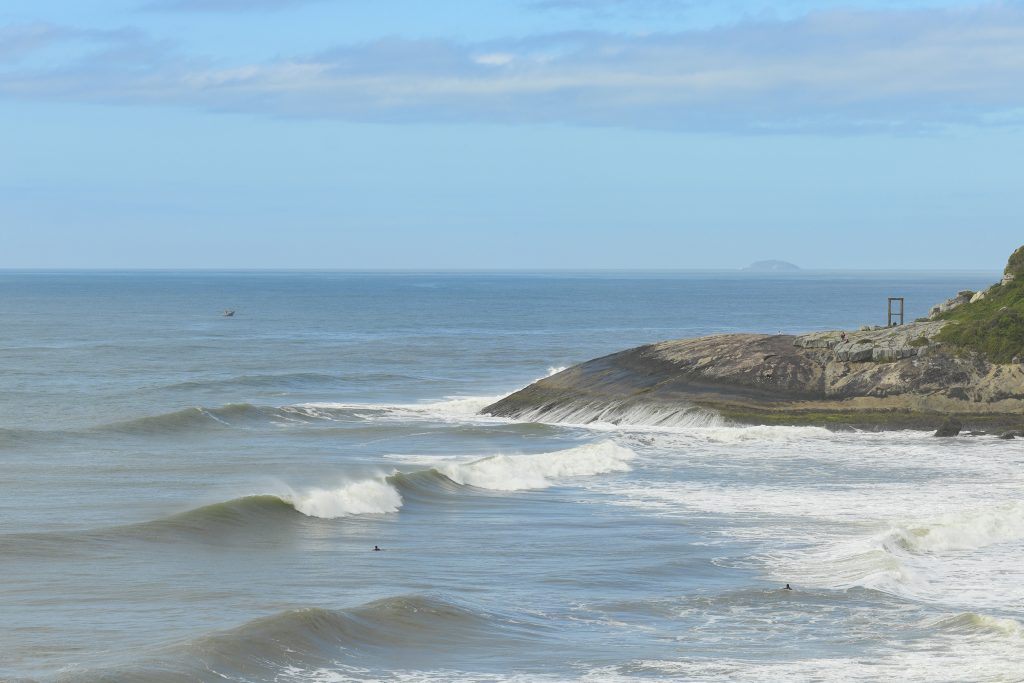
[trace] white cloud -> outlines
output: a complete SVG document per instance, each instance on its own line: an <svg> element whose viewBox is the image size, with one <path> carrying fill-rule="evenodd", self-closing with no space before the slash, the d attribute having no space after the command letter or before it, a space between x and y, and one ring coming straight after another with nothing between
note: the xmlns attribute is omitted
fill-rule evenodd
<svg viewBox="0 0 1024 683"><path fill-rule="evenodd" d="M508 53L488 53L486 54L481 54L474 58L474 61L478 64L493 66L504 66L510 64L515 60L515 56Z"/></svg>
<svg viewBox="0 0 1024 683"><path fill-rule="evenodd" d="M323 1L324 0L153 0L143 6L147 9L162 11L200 12L242 12L272 10L276 10Z"/></svg>
<svg viewBox="0 0 1024 683"><path fill-rule="evenodd" d="M121 34L93 38L107 41L98 52L56 69L0 68L0 96L34 99L66 99L124 103L155 103L264 114L369 121L487 122L507 124L548 122L689 130L797 131L918 130L950 124L1017 125L1024 102L1024 11L1011 5L993 5L958 11L825 12L792 21L751 23L713 30L637 35L574 33L475 44L390 39L339 48L308 58L223 67L175 56L164 47ZM135 53L132 59L110 58L111 51Z"/></svg>

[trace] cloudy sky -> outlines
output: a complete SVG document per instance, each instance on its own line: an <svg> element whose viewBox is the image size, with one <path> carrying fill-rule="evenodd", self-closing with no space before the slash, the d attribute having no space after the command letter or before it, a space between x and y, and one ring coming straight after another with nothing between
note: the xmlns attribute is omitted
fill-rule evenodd
<svg viewBox="0 0 1024 683"><path fill-rule="evenodd" d="M1024 238L1024 1L944 0L431 0L0 0L0 267L515 269L626 269L737 268L757 259L780 258L819 268L996 268Z"/></svg>

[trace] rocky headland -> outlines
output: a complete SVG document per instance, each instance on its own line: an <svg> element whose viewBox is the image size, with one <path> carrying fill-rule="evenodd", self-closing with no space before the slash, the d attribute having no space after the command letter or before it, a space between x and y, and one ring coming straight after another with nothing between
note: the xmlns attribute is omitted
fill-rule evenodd
<svg viewBox="0 0 1024 683"><path fill-rule="evenodd" d="M1024 428L1024 281L1024 246L1011 256L1003 281L982 292L963 292L932 309L929 318L895 327L865 327L855 331L831 331L797 335L729 334L661 342L626 350L579 364L531 385L483 409L485 414L523 419L581 422L599 421L668 424L723 419L752 424L824 425L833 427L934 429L961 423L965 429L1005 432Z"/></svg>
<svg viewBox="0 0 1024 683"><path fill-rule="evenodd" d="M789 262L780 260L766 260L755 262L742 269L745 271L762 272L785 272L800 271L799 267Z"/></svg>

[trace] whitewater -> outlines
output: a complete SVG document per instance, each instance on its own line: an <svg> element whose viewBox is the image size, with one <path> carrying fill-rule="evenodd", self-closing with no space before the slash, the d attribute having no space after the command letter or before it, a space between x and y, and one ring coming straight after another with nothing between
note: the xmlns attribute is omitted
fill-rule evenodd
<svg viewBox="0 0 1024 683"><path fill-rule="evenodd" d="M435 681L1020 681L1024 678L1024 458L1021 442L980 435L939 440L922 431L877 432L739 425L689 406L655 410L611 404L540 409L520 420L491 417L481 410L510 391L583 360L654 340L730 331L810 330L870 323L893 291L904 293L912 316L954 291L989 282L992 274L797 273L773 277L735 274L0 273L0 614L0 681L244 681L248 682Z"/></svg>

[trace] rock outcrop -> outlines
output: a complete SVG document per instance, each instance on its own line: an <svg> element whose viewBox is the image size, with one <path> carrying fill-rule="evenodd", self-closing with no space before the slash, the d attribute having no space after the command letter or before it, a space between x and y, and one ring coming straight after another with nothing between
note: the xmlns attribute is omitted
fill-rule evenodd
<svg viewBox="0 0 1024 683"><path fill-rule="evenodd" d="M962 290L954 297L932 307L929 311L929 318L934 319L943 314L965 304L973 302L977 293L971 290Z"/></svg>
<svg viewBox="0 0 1024 683"><path fill-rule="evenodd" d="M953 437L959 435L963 427L961 422L957 418L951 417L946 418L935 432L933 436L940 437Z"/></svg>
<svg viewBox="0 0 1024 683"><path fill-rule="evenodd" d="M591 421L665 423L702 408L741 422L935 428L948 415L958 415L966 424L982 427L1014 428L1024 424L1024 367L989 363L979 357L953 355L934 342L919 346L910 345L942 325L916 322L897 331L849 333L850 341L841 342L839 332L803 336L735 334L662 342L624 351L577 365L531 385L485 408L482 413L525 419L585 422Z"/></svg>
<svg viewBox="0 0 1024 683"><path fill-rule="evenodd" d="M543 421L668 423L711 419L710 414L750 423L935 429L949 417L969 429L1018 430L1024 427L1024 368L1018 363L996 363L979 353L943 343L943 329L958 322L940 318L887 328L866 327L854 332L832 331L799 335L731 334L654 343L585 362L531 385L483 409L485 414ZM969 304L975 292L963 291L944 305L946 311ZM987 301L969 305L987 306Z"/></svg>

